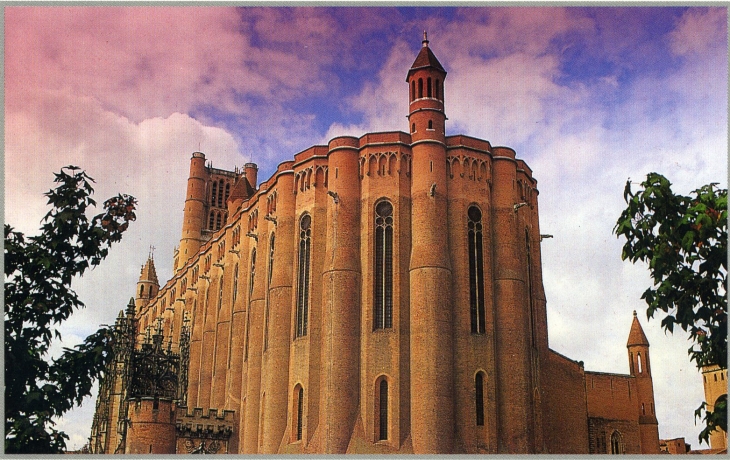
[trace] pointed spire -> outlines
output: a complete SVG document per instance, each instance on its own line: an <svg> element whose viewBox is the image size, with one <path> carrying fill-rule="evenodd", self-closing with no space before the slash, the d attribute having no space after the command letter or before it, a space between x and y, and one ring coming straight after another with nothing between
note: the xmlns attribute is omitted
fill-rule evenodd
<svg viewBox="0 0 730 460"><path fill-rule="evenodd" d="M649 343L647 338L644 332L638 319L636 311L634 309L633 314L633 319L628 340L627 347L639 345L648 347Z"/></svg>
<svg viewBox="0 0 730 460"><path fill-rule="evenodd" d="M434 54L428 46L429 42L426 31L424 31L424 37L422 41L422 47L408 73L408 79L413 71L423 68L432 68L446 74L445 70Z"/></svg>
<svg viewBox="0 0 730 460"><path fill-rule="evenodd" d="M154 249L152 248L149 255L148 259L144 266L142 267L139 281L147 281L152 282L157 285L159 284L154 263L154 259L152 253Z"/></svg>

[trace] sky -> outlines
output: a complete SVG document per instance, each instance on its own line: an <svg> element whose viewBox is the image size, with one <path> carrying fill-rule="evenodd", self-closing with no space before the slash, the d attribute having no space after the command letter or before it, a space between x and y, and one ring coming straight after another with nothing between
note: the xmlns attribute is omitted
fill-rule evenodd
<svg viewBox="0 0 730 460"><path fill-rule="evenodd" d="M137 219L101 265L72 284L87 306L62 325L63 342L54 347L72 346L104 324L111 324L130 299L151 245L161 285L172 275L173 249L179 242L190 153L201 150L216 168L231 169L250 161L258 163L260 180L269 178L279 163L314 144L326 144L331 137L379 131L408 131L406 74L420 47L426 29L432 50L449 73L444 83L448 135L465 134L510 147L530 166L538 182L541 232L555 236L542 242L542 268L547 301L550 348L584 364L591 371L629 374L626 343L634 309L649 340L660 439L683 437L697 449L700 429L692 415L703 399L702 378L687 356L687 333L664 334L658 317L648 321L641 295L651 284L646 265L620 261L622 243L611 232L624 206L623 191L627 179L638 184L650 172L662 172L682 195L713 181L727 189L728 121L727 8L717 7L276 7L63 7L5 7L5 222L28 234L36 233L47 210L43 194L53 187L53 173L73 163L95 178L97 202L123 192L139 199ZM69 449L81 448L90 434L95 396L59 420L58 427L70 435Z"/></svg>

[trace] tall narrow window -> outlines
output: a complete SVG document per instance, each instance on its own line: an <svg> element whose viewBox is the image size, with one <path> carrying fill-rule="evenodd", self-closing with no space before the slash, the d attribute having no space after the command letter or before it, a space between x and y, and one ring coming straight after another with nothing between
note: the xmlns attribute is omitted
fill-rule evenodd
<svg viewBox="0 0 730 460"><path fill-rule="evenodd" d="M471 206L468 210L468 243L470 299L471 333L484 334L486 330L485 323L484 286L483 261L482 228L481 218L482 214L479 208L475 206Z"/></svg>
<svg viewBox="0 0 730 460"><path fill-rule="evenodd" d="M377 204L375 210L375 245L374 310L374 329L392 328L392 312L393 302L392 298L393 252L393 208L390 202L384 200Z"/></svg>
<svg viewBox="0 0 730 460"><path fill-rule="evenodd" d="M211 205L214 206L215 206L217 201L218 187L217 182L213 182L212 186Z"/></svg>
<svg viewBox="0 0 730 460"><path fill-rule="evenodd" d="M379 390L379 427L378 440L388 440L388 381L384 379L380 381Z"/></svg>
<svg viewBox="0 0 730 460"><path fill-rule="evenodd" d="M419 78L418 81L418 98L422 98L423 96L423 80Z"/></svg>
<svg viewBox="0 0 730 460"><path fill-rule="evenodd" d="M218 306L218 310L220 310L222 306L223 294L223 284L224 279L222 274L219 278L219 291Z"/></svg>
<svg viewBox="0 0 730 460"><path fill-rule="evenodd" d="M237 299L237 298L239 270L239 266L240 265L236 264L234 270L234 277L232 289L232 304L234 304L234 306Z"/></svg>
<svg viewBox="0 0 730 460"><path fill-rule="evenodd" d="M639 374L642 374L643 372L642 360L640 351L637 354L637 360L638 370ZM715 377L716 379L716 376Z"/></svg>
<svg viewBox="0 0 730 460"><path fill-rule="evenodd" d="M475 393L476 415L476 426L484 426L484 378L482 372L477 372L475 379Z"/></svg>
<svg viewBox="0 0 730 460"><path fill-rule="evenodd" d="M223 203L224 183L222 179L219 182L218 192L217 203L218 207L223 207Z"/></svg>
<svg viewBox="0 0 730 460"><path fill-rule="evenodd" d="M254 248L251 255L251 268L250 275L249 292L248 301L249 303L246 314L246 331L244 351L244 362L248 357L248 352L250 329L250 321L251 299L252 294L254 286L255 273L256 255L256 249Z"/></svg>
<svg viewBox="0 0 730 460"><path fill-rule="evenodd" d="M432 97L432 81L430 77L428 77L427 80L427 97Z"/></svg>
<svg viewBox="0 0 730 460"><path fill-rule="evenodd" d="M415 81L412 81L411 84L411 101L415 100L416 98L416 86Z"/></svg>
<svg viewBox="0 0 730 460"><path fill-rule="evenodd" d="M272 276L273 272L274 257L275 237L276 236L272 233L270 238L269 265L268 282L271 283Z"/></svg>
<svg viewBox="0 0 730 460"><path fill-rule="evenodd" d="M299 441L302 439L303 423L303 406L304 392L302 387L299 387L296 393L297 399L296 407L297 405L296 414L296 440Z"/></svg>
<svg viewBox="0 0 730 460"><path fill-rule="evenodd" d="M537 338L537 326L535 318L533 301L532 286L532 265L531 246L528 228L525 228L525 243L527 259L527 281L526 285L531 333L531 344L533 348L536 348Z"/></svg>
<svg viewBox="0 0 730 460"><path fill-rule="evenodd" d="M311 246L311 218L309 214L304 214L300 220L300 237L299 250L298 273L297 308L295 337L307 336L308 307L309 299L310 256Z"/></svg>
<svg viewBox="0 0 730 460"><path fill-rule="evenodd" d="M253 291L255 275L256 259L256 251L255 247L252 251L251 258L250 282L249 285L249 302Z"/></svg>
<svg viewBox="0 0 730 460"><path fill-rule="evenodd" d="M440 83L439 79L436 79L435 81L434 94L435 92L434 97L438 99L441 99L440 94Z"/></svg>
<svg viewBox="0 0 730 460"><path fill-rule="evenodd" d="M230 194L230 183L226 183L225 187L224 204L225 202L226 204Z"/></svg>
<svg viewBox="0 0 730 460"><path fill-rule="evenodd" d="M266 304L265 308L264 323L264 341L263 348L265 352L268 348L269 322L270 312L269 314L270 302L270 295L268 289L267 291ZM270 290L273 270L274 254L274 244L275 240L273 232L270 238L269 254L268 269L268 284Z"/></svg>

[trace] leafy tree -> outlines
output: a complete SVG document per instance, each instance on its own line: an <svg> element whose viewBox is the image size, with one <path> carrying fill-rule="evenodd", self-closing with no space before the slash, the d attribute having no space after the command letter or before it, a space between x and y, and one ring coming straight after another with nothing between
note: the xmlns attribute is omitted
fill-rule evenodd
<svg viewBox="0 0 730 460"><path fill-rule="evenodd" d="M706 185L686 196L673 193L669 180L657 173L650 173L637 192L632 192L630 179L625 186L624 198L628 206L622 213L614 229L615 234L626 238L622 253L622 260L647 262L654 284L641 295L648 305L647 317L651 319L658 310L665 313L660 325L671 333L677 325L689 333L692 345L687 352L699 368L710 365L717 365L724 370L727 362L727 246L728 236L727 189L717 189L715 184ZM713 412L707 411L705 402L694 412L697 418L704 416L705 427L700 435L700 440L707 442L710 432L718 428L727 431L727 409L725 399L715 405Z"/></svg>
<svg viewBox="0 0 730 460"><path fill-rule="evenodd" d="M104 212L88 220L86 210L96 205L93 199L92 179L77 167L68 166L55 175L56 188L46 193L51 209L43 220L39 235L27 237L6 224L4 247L5 281L4 337L5 343L5 453L58 453L65 450L66 434L55 429L53 420L81 402L90 392L93 381L99 376L110 356L111 329L104 326L73 349L65 348L61 356L52 360L47 356L53 337L62 338L57 327L76 310L84 306L70 286L74 276L81 275L90 267L97 266L107 256L110 246L120 240L130 221L135 220L136 198L126 195L119 195L106 201L103 206Z"/></svg>

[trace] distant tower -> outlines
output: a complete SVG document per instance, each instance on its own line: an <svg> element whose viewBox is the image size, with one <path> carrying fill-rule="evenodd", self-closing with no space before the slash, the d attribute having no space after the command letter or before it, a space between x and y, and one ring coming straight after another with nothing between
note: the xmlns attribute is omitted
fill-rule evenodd
<svg viewBox="0 0 730 460"><path fill-rule="evenodd" d="M205 165L205 155L199 151L192 154L185 203L182 232L179 250L179 257L176 261L175 271L183 267L190 258L197 254L203 240L202 231L205 219L207 184L209 175Z"/></svg>
<svg viewBox="0 0 730 460"><path fill-rule="evenodd" d="M137 284L137 290L135 300L136 311L138 311L145 306L157 295L159 288L159 284L154 262L152 251L151 250L147 261L142 268L139 280Z"/></svg>
<svg viewBox="0 0 730 460"><path fill-rule="evenodd" d="M454 386L452 306L451 296L452 274L448 237L448 215L444 94L445 70L428 46L429 42L425 32L422 47L407 75L409 102L408 118L412 147L411 218L412 243L410 266L410 356L412 404L411 409L411 431L414 454L428 453L452 452L454 441Z"/></svg>
<svg viewBox="0 0 730 460"><path fill-rule="evenodd" d="M635 310L627 344L630 366L630 375L636 377L638 393L640 439L642 454L659 454L658 422L655 413L653 386L649 353L649 343L640 324Z"/></svg>
<svg viewBox="0 0 730 460"><path fill-rule="evenodd" d="M708 405L706 410L713 411L717 402L723 399L727 400L728 383L727 378L727 369L722 369L716 365L702 367L702 371L705 399ZM727 449L727 433L719 429L712 432L710 436L710 445L711 449Z"/></svg>

